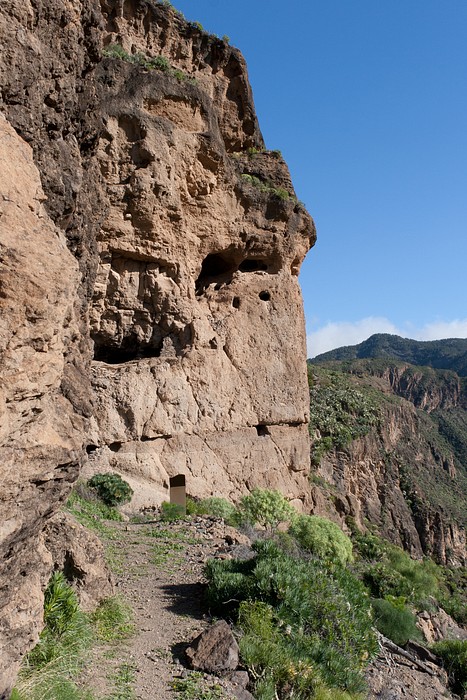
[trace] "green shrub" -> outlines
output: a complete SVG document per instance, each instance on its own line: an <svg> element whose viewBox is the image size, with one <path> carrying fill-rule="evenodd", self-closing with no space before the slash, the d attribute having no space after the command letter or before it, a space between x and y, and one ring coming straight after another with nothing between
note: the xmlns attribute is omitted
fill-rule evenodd
<svg viewBox="0 0 467 700"><path fill-rule="evenodd" d="M364 686L361 669L367 659L376 652L376 642L371 628L372 624L369 599L363 586L349 570L315 559L304 561L285 554L279 545L271 540L259 540L252 546L256 553L255 558L245 561L234 560L210 562L206 568L206 574L209 581L208 598L213 610L222 614L234 614L238 609L238 624L244 635L240 642L243 658L259 680L255 689L255 696L260 700L269 700L275 697L291 697L306 700L320 687L335 687L358 693Z"/></svg>
<svg viewBox="0 0 467 700"><path fill-rule="evenodd" d="M222 518L227 521L230 521L235 517L236 509L234 505L226 499L219 497L209 497L204 499L203 499L196 504L196 513L202 515L204 514Z"/></svg>
<svg viewBox="0 0 467 700"><path fill-rule="evenodd" d="M390 566L402 576L404 580L404 590L397 591L393 595L405 595L411 601L416 604L421 604L429 597L437 594L439 584L437 577L437 566L431 559L415 560L400 548L393 545L387 545L387 558Z"/></svg>
<svg viewBox="0 0 467 700"><path fill-rule="evenodd" d="M279 199L284 200L295 199L286 189L274 187L271 183L263 181L259 177L246 173L240 175L241 179L257 189L262 192L268 193L279 198ZM256 149L248 149L252 150L256 151Z"/></svg>
<svg viewBox="0 0 467 700"><path fill-rule="evenodd" d="M133 493L133 491L129 484L121 478L121 476L115 473L106 473L104 474L97 474L88 480L88 485L95 489L100 499L107 505L112 507L130 501Z"/></svg>
<svg viewBox="0 0 467 700"><path fill-rule="evenodd" d="M375 625L380 632L399 646L406 644L409 639L420 640L424 639L416 625L416 618L407 606L401 606L401 601L382 599L376 599L372 601L375 619Z"/></svg>
<svg viewBox="0 0 467 700"><path fill-rule="evenodd" d="M402 595L406 596L408 591L408 587L404 578L399 572L392 568L386 563L379 562L379 563L369 565L362 573L362 578L364 582L368 587L372 595L376 598L384 598L389 595L398 596Z"/></svg>
<svg viewBox="0 0 467 700"><path fill-rule="evenodd" d="M361 559L359 567L363 581L369 588L374 598L380 598L404 596L409 602L421 608L429 607L429 598L438 595L442 573L440 568L431 559L417 560L413 559L400 548L374 535L367 535L355 534L354 539L355 548Z"/></svg>
<svg viewBox="0 0 467 700"><path fill-rule="evenodd" d="M242 517L253 525L257 523L267 528L275 528L280 522L291 521L296 515L296 511L279 491L273 490L254 488L251 493L241 498L239 508L240 513Z"/></svg>
<svg viewBox="0 0 467 700"><path fill-rule="evenodd" d="M165 522L174 522L180 520L184 518L186 514L186 510L181 505L167 502L163 502L160 507L160 519Z"/></svg>
<svg viewBox="0 0 467 700"><path fill-rule="evenodd" d="M449 681L453 691L458 694L462 695L467 692L467 640L443 640L433 645L432 650L442 659L444 667L448 673Z"/></svg>
<svg viewBox="0 0 467 700"><path fill-rule="evenodd" d="M28 663L30 667L40 668L55 658L62 656L65 649L70 649L77 654L89 644L91 637L91 630L85 615L80 611L77 597L75 592L68 583L62 572L54 572L44 593L44 629L40 637L40 641L28 655Z"/></svg>
<svg viewBox="0 0 467 700"><path fill-rule="evenodd" d="M104 57L114 58L123 60L127 61L131 58L127 51L125 51L123 47L117 44L112 44L107 47L103 49L102 53Z"/></svg>
<svg viewBox="0 0 467 700"><path fill-rule="evenodd" d="M370 561L378 561L382 559L385 553L385 548L382 539L375 535L370 533L360 533L359 531L355 530L352 538L354 549L359 556L364 559Z"/></svg>
<svg viewBox="0 0 467 700"><path fill-rule="evenodd" d="M162 56L158 56L148 59L146 59L147 67L165 72L171 69L170 63L166 57Z"/></svg>
<svg viewBox="0 0 467 700"><path fill-rule="evenodd" d="M467 567L461 567L455 568L447 567L438 567L441 581L440 586L440 591L437 597L441 607L459 623L463 625L467 625Z"/></svg>
<svg viewBox="0 0 467 700"><path fill-rule="evenodd" d="M75 686L74 680L84 665L85 656L92 642L92 629L86 616L80 611L76 594L69 585L61 572L54 572L44 593L44 627L38 643L28 654L19 675L17 686L14 695L18 700L43 700L48 697L57 700L87 700L91 695Z"/></svg>
<svg viewBox="0 0 467 700"><path fill-rule="evenodd" d="M343 566L347 563L353 560L351 539L334 523L323 517L312 515L300 515L293 522L288 532L295 538L302 547L319 558L336 562Z"/></svg>

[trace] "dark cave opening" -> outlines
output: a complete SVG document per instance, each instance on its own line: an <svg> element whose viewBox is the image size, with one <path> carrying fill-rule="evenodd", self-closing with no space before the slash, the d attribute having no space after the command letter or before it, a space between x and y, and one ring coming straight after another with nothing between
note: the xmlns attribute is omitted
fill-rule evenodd
<svg viewBox="0 0 467 700"><path fill-rule="evenodd" d="M248 258L243 260L238 269L241 272L248 272L267 271L269 266L265 260L259 259L254 259Z"/></svg>
<svg viewBox="0 0 467 700"><path fill-rule="evenodd" d="M215 282L220 283L225 283L229 281L234 273L237 269L237 263L231 258L218 253L211 253L203 260L201 270L195 284L196 294L199 295L211 284Z"/></svg>

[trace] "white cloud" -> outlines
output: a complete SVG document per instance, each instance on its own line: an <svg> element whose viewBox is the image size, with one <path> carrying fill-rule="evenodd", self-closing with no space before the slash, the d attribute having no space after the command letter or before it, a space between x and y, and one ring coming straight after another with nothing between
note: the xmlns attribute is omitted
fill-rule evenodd
<svg viewBox="0 0 467 700"><path fill-rule="evenodd" d="M467 319L459 319L461 320L445 321L438 321L427 324L416 338L420 340L432 340L450 338L467 338Z"/></svg>
<svg viewBox="0 0 467 700"><path fill-rule="evenodd" d="M467 319L462 319L450 321L435 321L427 324L421 328L417 328L411 324L407 324L403 327L399 328L385 317L368 317L355 322L329 322L324 326L313 331L307 336L308 357L312 357L333 349L344 346L357 344L365 340L373 334L378 333L388 333L420 340L432 340L448 338L467 338Z"/></svg>

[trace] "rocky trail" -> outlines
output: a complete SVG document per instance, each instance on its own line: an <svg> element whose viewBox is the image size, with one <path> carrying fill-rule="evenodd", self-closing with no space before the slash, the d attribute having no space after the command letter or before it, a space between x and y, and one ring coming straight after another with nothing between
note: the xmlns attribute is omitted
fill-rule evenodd
<svg viewBox="0 0 467 700"><path fill-rule="evenodd" d="M222 677L189 671L185 651L195 637L210 627L212 620L204 598L206 580L203 574L204 564L211 558L226 558L245 555L251 543L247 536L228 526L221 519L205 516L172 523L157 521L139 523L112 523L105 541L108 559L114 572L116 592L133 610L134 634L115 650L102 648L95 656L83 680L92 686L98 697L115 700L253 700L245 687L248 679L244 671L234 671ZM456 698L447 689L447 676L438 666L417 664L381 646L381 652L367 669L368 700L438 700L442 698Z"/></svg>
<svg viewBox="0 0 467 700"><path fill-rule="evenodd" d="M96 656L86 674L97 694L108 696L110 679L115 686L115 678L125 672L127 678L126 688L117 696L118 700L172 700L178 696L173 687L174 680L191 677L186 665L184 652L189 643L210 625L211 618L204 602L205 579L203 575L203 568L208 558L228 558L237 548L246 546L248 538L216 518L198 517L179 523L150 522L142 523L114 523L109 531L110 535L106 542L108 558L114 571L115 591L132 609L135 632L114 657L106 649ZM224 698L247 697L246 691L232 685L229 681L204 674L195 674L193 684L207 694L206 698Z"/></svg>

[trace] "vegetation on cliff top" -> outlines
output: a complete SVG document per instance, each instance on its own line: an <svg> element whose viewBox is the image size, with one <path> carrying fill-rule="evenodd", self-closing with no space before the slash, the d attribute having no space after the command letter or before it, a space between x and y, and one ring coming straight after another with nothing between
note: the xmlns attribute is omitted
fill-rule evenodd
<svg viewBox="0 0 467 700"><path fill-rule="evenodd" d="M442 369L451 369L461 376L467 376L467 339L451 339L428 341L419 341L402 338L396 335L384 334L375 334L358 345L342 347L322 354L309 361L314 364L335 360L340 361L351 360L361 358L391 358L404 361L414 365L425 366Z"/></svg>

